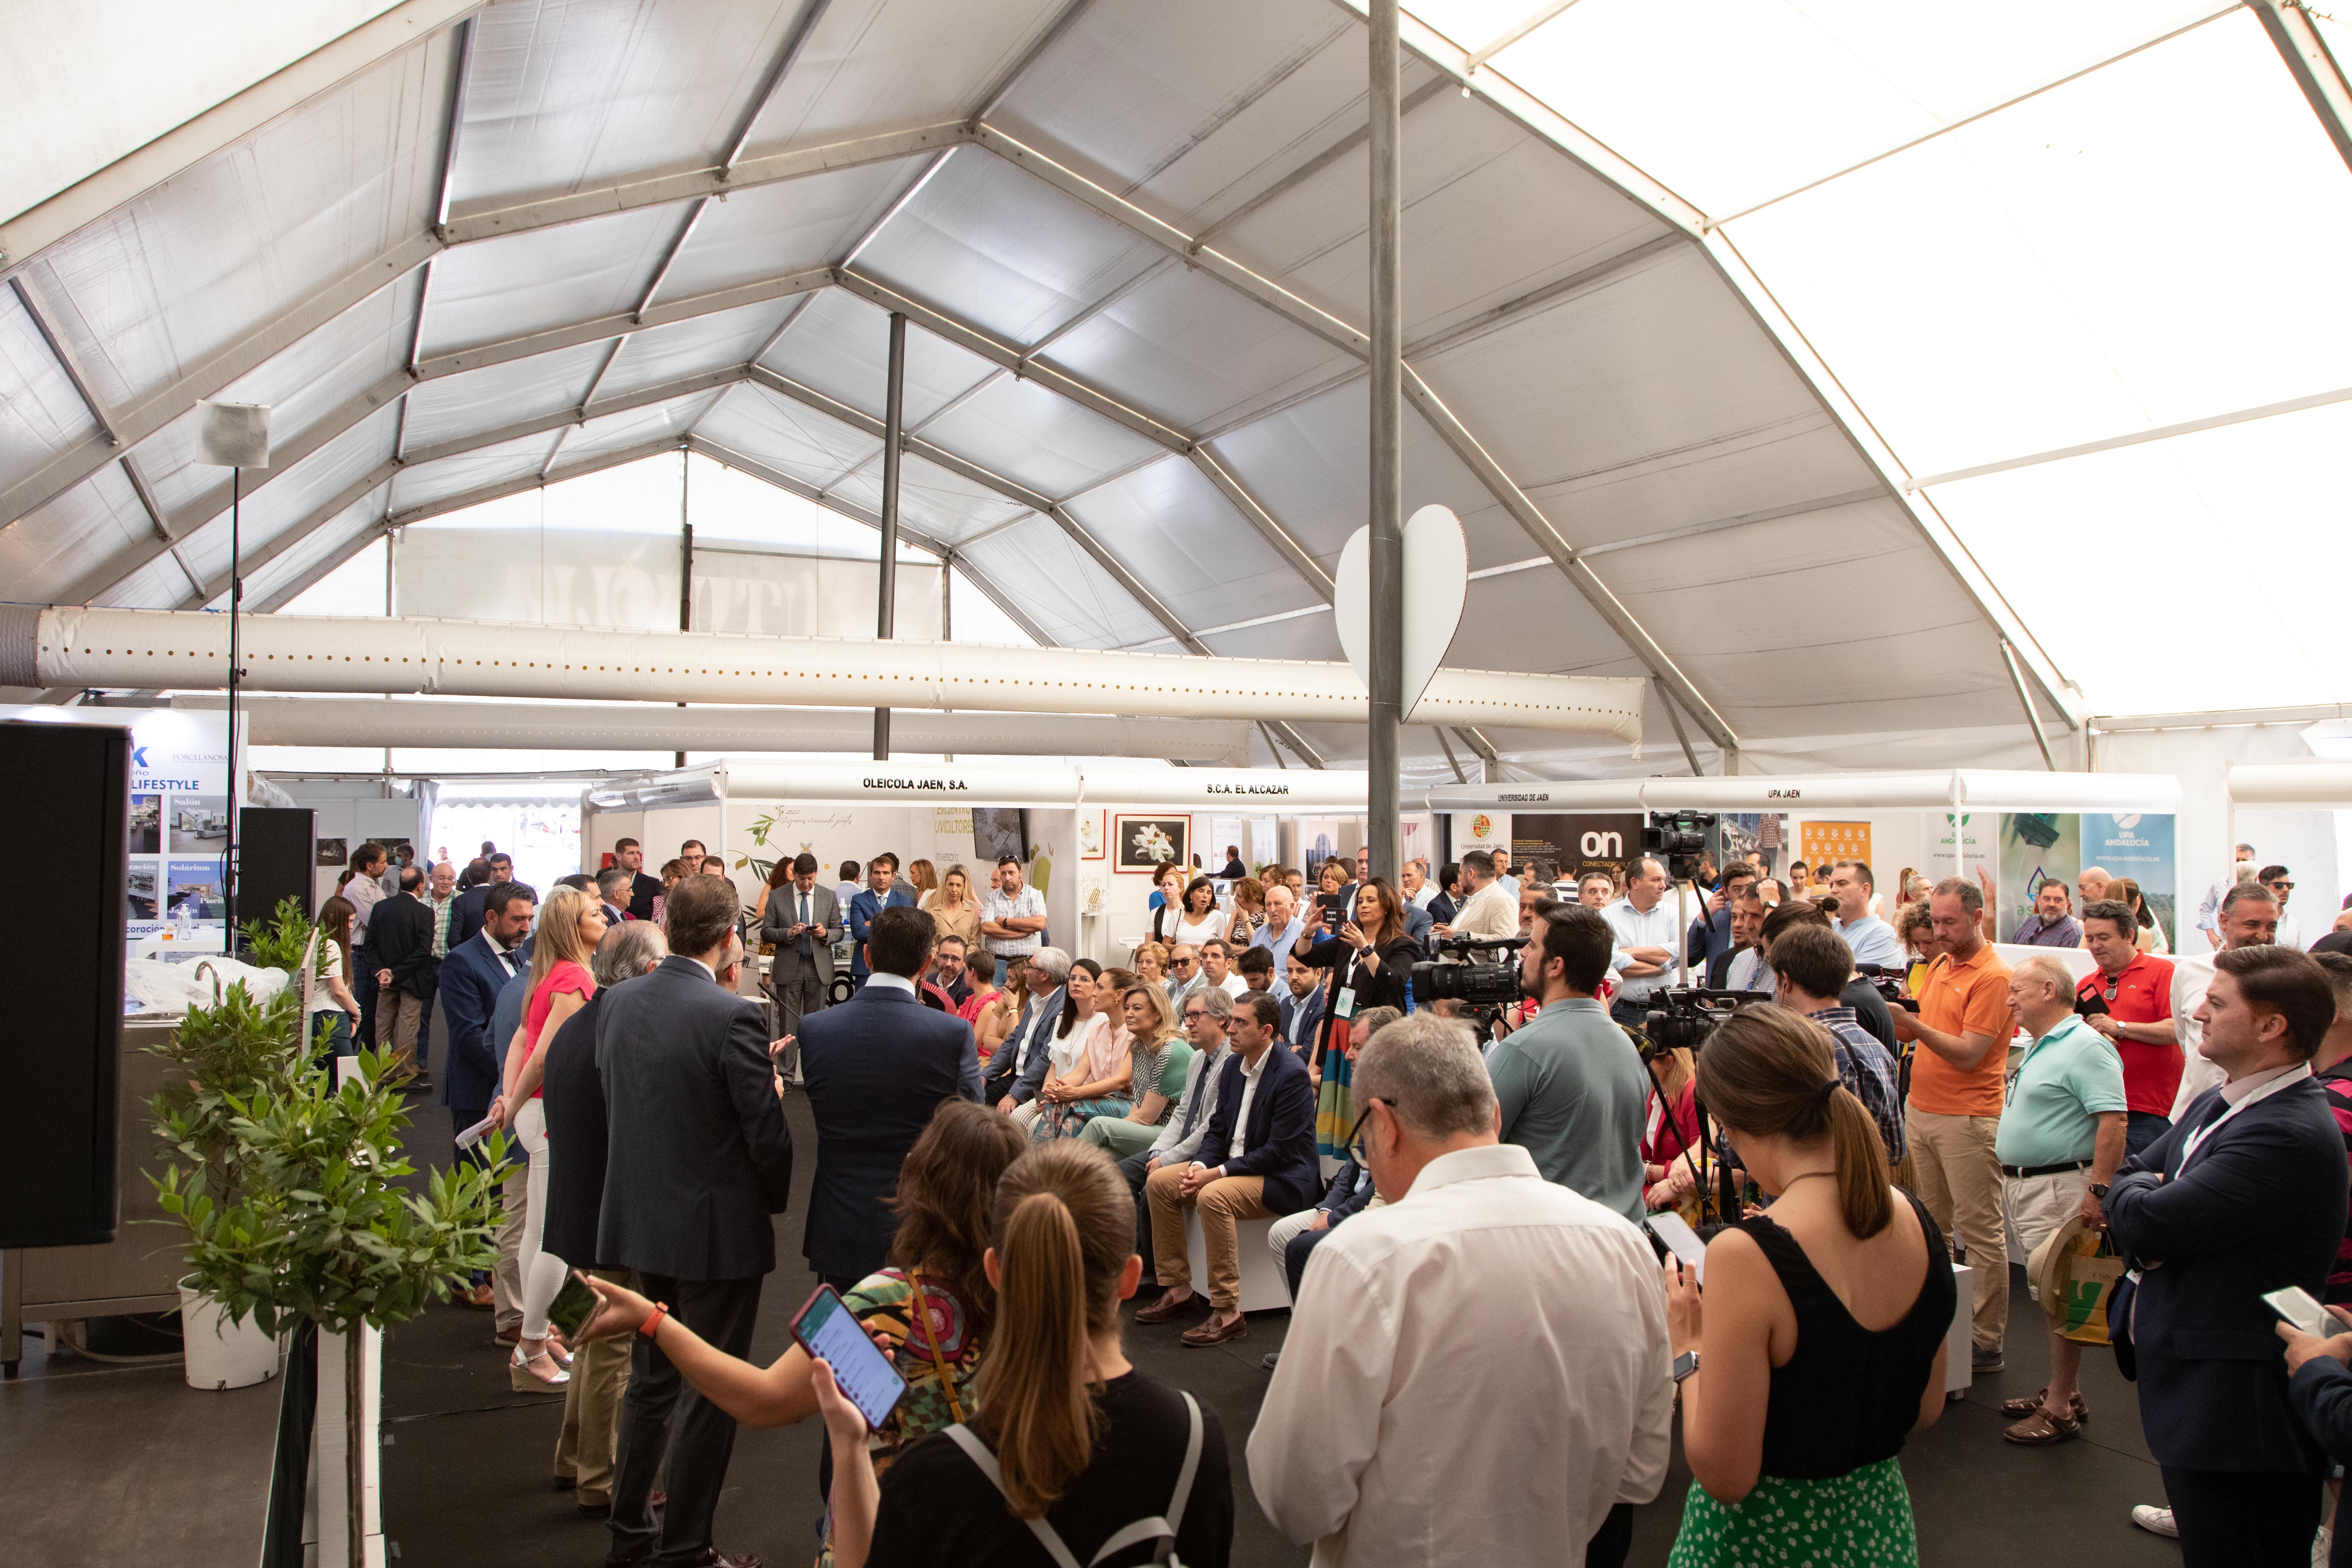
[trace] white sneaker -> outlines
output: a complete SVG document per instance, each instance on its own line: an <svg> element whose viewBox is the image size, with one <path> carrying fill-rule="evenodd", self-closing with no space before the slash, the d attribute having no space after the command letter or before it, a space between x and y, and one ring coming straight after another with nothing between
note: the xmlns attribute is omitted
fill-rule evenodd
<svg viewBox="0 0 2352 1568"><path fill-rule="evenodd" d="M2332 1527L2323 1524L2316 1532L2312 1550L2311 1563L2314 1568L2326 1568L2332 1549Z"/></svg>
<svg viewBox="0 0 2352 1568"><path fill-rule="evenodd" d="M2177 1539L2179 1534L2172 1509L2149 1505L2136 1505L2131 1511L2132 1521L2141 1528L2162 1536Z"/></svg>

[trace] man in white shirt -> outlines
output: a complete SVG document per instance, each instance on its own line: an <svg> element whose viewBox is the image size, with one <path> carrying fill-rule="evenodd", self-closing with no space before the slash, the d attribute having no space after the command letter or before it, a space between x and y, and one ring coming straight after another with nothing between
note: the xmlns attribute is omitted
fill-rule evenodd
<svg viewBox="0 0 2352 1568"><path fill-rule="evenodd" d="M1850 859L1836 861L1830 875L1829 889L1838 900L1841 918L1834 922L1836 932L1846 941L1857 964L1891 969L1902 968L1906 961L1902 944L1890 924L1872 913L1871 906L1874 894L1874 879L1867 863Z"/></svg>
<svg viewBox="0 0 2352 1568"><path fill-rule="evenodd" d="M1417 857L1407 861L1401 873L1401 886L1403 895L1416 907L1426 910L1439 890L1429 879L1429 861L1424 858Z"/></svg>
<svg viewBox="0 0 2352 1568"><path fill-rule="evenodd" d="M1678 906L1665 898L1669 884L1665 867L1654 858L1644 857L1635 862L1627 880L1627 895L1601 911L1614 934L1616 947L1610 963L1620 984L1610 1008L1615 1021L1638 1028L1644 1024L1654 991L1670 983L1675 946L1682 934Z"/></svg>
<svg viewBox="0 0 2352 1568"><path fill-rule="evenodd" d="M2282 864L2263 867L2257 879L2261 885L2270 890L2277 903L2280 917L2273 941L2274 944L2298 952L2305 951L2297 921L2289 911L2292 891L2294 886L2289 868Z"/></svg>
<svg viewBox="0 0 2352 1568"><path fill-rule="evenodd" d="M1516 902L1520 891L1520 879L1510 874L1511 850L1505 847L1497 846L1492 852L1496 879L1505 889L1508 896Z"/></svg>
<svg viewBox="0 0 2352 1568"><path fill-rule="evenodd" d="M1448 930L1454 934L1506 939L1518 934L1519 922L1517 890L1504 887L1496 875L1495 855L1484 850L1466 851L1459 864L1463 884L1469 890Z"/></svg>
<svg viewBox="0 0 2352 1568"><path fill-rule="evenodd" d="M1287 887L1278 882L1266 886L1264 896L1265 918L1251 936L1248 946L1263 948L1275 955L1278 963L1290 952L1304 931L1304 923L1297 912L1297 898Z"/></svg>
<svg viewBox="0 0 2352 1568"><path fill-rule="evenodd" d="M1385 1205L1356 1215L1313 1251L1285 1346L1248 1446L1250 1480L1265 1514L1295 1542L1314 1542L1316 1568L1446 1564L1622 1563L1631 1541L1632 1508L1657 1498L1668 1466L1672 1406L1669 1342L1654 1255L1628 1220L1541 1176L1525 1148L1498 1143L1496 1100L1467 1028L1423 1012L1388 1026L1365 1045L1355 1067L1356 1100L1365 1112L1356 1145Z"/></svg>
<svg viewBox="0 0 2352 1568"><path fill-rule="evenodd" d="M1212 938L1200 944L1199 954L1202 985L1223 989L1230 997L1240 997L1247 988L1245 981L1232 966L1232 952L1223 940Z"/></svg>
<svg viewBox="0 0 2352 1568"><path fill-rule="evenodd" d="M1009 857L999 859L996 887L981 900L982 934L996 961L993 983L1002 988L1010 965L1041 951L1043 932L1048 923L1044 898L1034 888L1024 886L1024 868L1019 861Z"/></svg>
<svg viewBox="0 0 2352 1568"><path fill-rule="evenodd" d="M2221 1084L2226 1076L2221 1067L2206 1058L2202 1051L2202 1028L2194 1015L2204 999L2215 972L2216 952L2181 956L2175 961L2171 994L2172 1019L2184 1058L2182 1075L2170 1116L2177 1124L2191 1101L2207 1089ZM2228 890L2217 908L2218 933L2224 951L2274 942L2280 913L2274 896L2257 880L2241 881Z"/></svg>

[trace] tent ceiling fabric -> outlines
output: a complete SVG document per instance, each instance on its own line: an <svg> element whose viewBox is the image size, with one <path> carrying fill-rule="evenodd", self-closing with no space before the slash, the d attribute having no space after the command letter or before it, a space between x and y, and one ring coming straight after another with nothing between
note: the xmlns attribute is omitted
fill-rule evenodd
<svg viewBox="0 0 2352 1568"><path fill-rule="evenodd" d="M0 290L0 564L21 598L162 607L210 601L227 574L226 476L194 461L193 403L211 395L272 404L277 462L248 477L241 532L255 600L278 603L402 520L693 443L858 517L877 508L887 309L909 310L904 518L1053 640L1087 647L1194 643L1222 654L1336 658L1328 577L1365 505L1365 103L1361 16L1328 0L707 0L688 5L496 0L276 116L30 256L0 258L22 287ZM1962 86L2055 69L2058 59L1939 58L1836 14L1890 69L1934 79L1911 105L1767 18L1732 26L1823 83L1822 114L1727 150L1677 141L1606 60L1663 25L1626 0L1587 0L1465 75L1471 52L1524 21L1535 0L1432 0L1409 8L1404 147L1406 353L1425 391L1404 427L1407 502L1444 501L1462 516L1476 582L1451 663L1689 679L1696 740L1711 710L1742 742L1914 729L1924 709L1956 727L2023 723L1999 640L2007 626L2051 716L2080 703L1961 540L2001 542L1999 576L2038 627L2065 602L2016 565L1999 482L1958 480L1915 498L1847 394L1953 467L2105 431L2137 407L2187 418L2205 407L2137 358L2115 370L2114 406L2044 422L2023 402L1987 410L1947 447L1892 374L1916 343L1831 331L1822 349L1855 384L1835 383L1700 212L1769 202L1740 231L1764 260L1796 253L1790 225L1881 187L1903 163L1959 155L1936 140L1808 196L1769 199L1961 115ZM1801 320L1832 289L1900 279L1937 237L1900 213L1845 279L1772 272ZM2260 32L2248 17L2195 27L2110 69L2193 87L2200 47L2243 51ZM2062 37L2095 53L2131 33L2108 5ZM2303 684L2327 687L2343 661L2298 648ZM2112 318L2083 328L2086 353L2116 340ZM1673 74L1645 89L1681 100L1700 89ZM1737 87L1717 39L1705 80ZM1360 740L1316 731L1317 744L1349 755ZM1591 132L1559 116L1590 98Z"/></svg>

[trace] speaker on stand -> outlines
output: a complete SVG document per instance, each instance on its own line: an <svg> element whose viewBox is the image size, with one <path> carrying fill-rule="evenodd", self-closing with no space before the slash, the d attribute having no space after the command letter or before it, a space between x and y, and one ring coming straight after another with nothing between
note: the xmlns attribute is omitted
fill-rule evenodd
<svg viewBox="0 0 2352 1568"><path fill-rule="evenodd" d="M315 814L310 808L242 807L238 833L240 921L270 921L282 900L292 897L306 918L315 918L313 869Z"/></svg>

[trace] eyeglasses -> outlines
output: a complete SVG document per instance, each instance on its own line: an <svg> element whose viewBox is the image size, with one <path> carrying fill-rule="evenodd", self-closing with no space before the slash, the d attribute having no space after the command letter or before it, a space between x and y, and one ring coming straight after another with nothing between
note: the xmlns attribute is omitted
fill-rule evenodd
<svg viewBox="0 0 2352 1568"><path fill-rule="evenodd" d="M1370 1114L1371 1107L1376 1104L1388 1104L1393 1114L1395 1100L1387 1099L1372 1098L1366 1100L1345 1145L1348 1153L1360 1166L1367 1165L1367 1152L1363 1142L1363 1133Z"/></svg>
<svg viewBox="0 0 2352 1568"><path fill-rule="evenodd" d="M2277 890L2285 891L2292 890L2296 884L2292 880L2284 879L2278 879L2264 885Z"/></svg>
<svg viewBox="0 0 2352 1568"><path fill-rule="evenodd" d="M1209 1016L1205 1008L1200 1009L1188 1009L1182 1015L1183 1021L1188 1024L1193 1022L1199 1021Z"/></svg>

